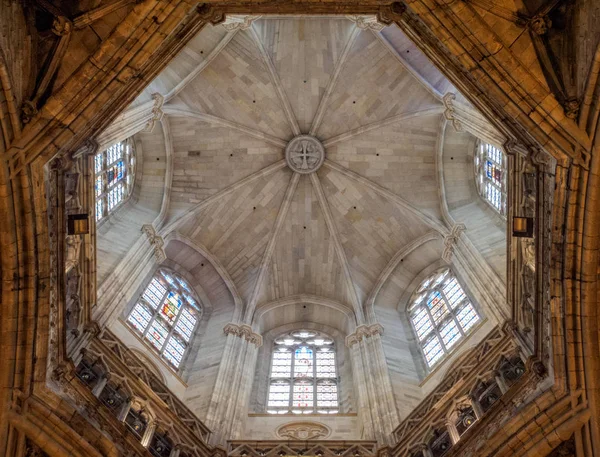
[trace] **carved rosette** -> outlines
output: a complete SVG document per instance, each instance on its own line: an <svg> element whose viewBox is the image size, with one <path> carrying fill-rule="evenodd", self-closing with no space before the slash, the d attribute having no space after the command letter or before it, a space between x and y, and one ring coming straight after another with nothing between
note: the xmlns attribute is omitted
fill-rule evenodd
<svg viewBox="0 0 600 457"><path fill-rule="evenodd" d="M330 436L331 430L323 424L312 422L293 422L278 427L275 433L278 438L294 440L302 440L325 439Z"/></svg>
<svg viewBox="0 0 600 457"><path fill-rule="evenodd" d="M239 325L234 323L230 323L225 326L223 330L226 335L232 334L240 338L243 338L250 343L254 344L258 348L262 346L263 341L261 335L253 331L251 326L244 324Z"/></svg>
<svg viewBox="0 0 600 457"><path fill-rule="evenodd" d="M354 332L346 337L345 342L347 347L350 347L366 338L371 337L375 335L382 335L384 330L383 326L378 323L370 325L362 325L358 326Z"/></svg>
<svg viewBox="0 0 600 457"><path fill-rule="evenodd" d="M290 141L286 147L285 156L288 166L294 171L301 174L308 174L317 171L323 163L325 156L325 151L323 146L319 140L313 136L309 135L298 135Z"/></svg>

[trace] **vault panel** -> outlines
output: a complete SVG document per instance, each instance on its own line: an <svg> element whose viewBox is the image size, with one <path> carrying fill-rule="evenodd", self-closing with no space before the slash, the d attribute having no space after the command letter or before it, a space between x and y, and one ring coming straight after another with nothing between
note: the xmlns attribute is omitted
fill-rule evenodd
<svg viewBox="0 0 600 457"><path fill-rule="evenodd" d="M270 236L288 184L291 177L291 171L284 169L266 178L262 178L239 189L229 196L221 199L202 210L184 224L180 231L205 247L218 258L232 278L244 300L248 300L256 281L263 254Z"/></svg>
<svg viewBox="0 0 600 457"><path fill-rule="evenodd" d="M183 103L196 110L206 113L285 139L291 138L292 133L263 59L249 31L240 31L208 66L179 94L174 103Z"/></svg>
<svg viewBox="0 0 600 457"><path fill-rule="evenodd" d="M349 304L342 270L322 211L308 176L302 176L281 229L269 269L269 275L260 295L259 304L295 294L310 294L332 299Z"/></svg>
<svg viewBox="0 0 600 457"><path fill-rule="evenodd" d="M398 122L335 144L327 148L327 158L343 166L393 192L435 218L440 219L440 214L436 167L435 163L436 145L440 119L440 115L431 115ZM419 191L415 192L416 187Z"/></svg>
<svg viewBox="0 0 600 457"><path fill-rule="evenodd" d="M318 135L320 139L324 140L356 128L405 112L439 106L439 102L428 92L423 87L419 81L399 63L371 32L362 30L359 34L349 54L329 100Z"/></svg>
<svg viewBox="0 0 600 457"><path fill-rule="evenodd" d="M361 301L364 302L378 275L397 251L416 238L431 229L416 216L382 197L371 189L335 171L323 167L318 173L349 264L353 280Z"/></svg>
<svg viewBox="0 0 600 457"><path fill-rule="evenodd" d="M344 18L335 19L316 18L312 19L267 19L258 21L254 24L264 45L273 62L302 132L308 133L317 108L335 68L337 62L355 26L352 22Z"/></svg>
<svg viewBox="0 0 600 457"><path fill-rule="evenodd" d="M194 119L169 117L170 128L173 139L173 176L171 202L192 204L198 203L226 187L284 158L283 150L264 141L226 127L216 127Z"/></svg>

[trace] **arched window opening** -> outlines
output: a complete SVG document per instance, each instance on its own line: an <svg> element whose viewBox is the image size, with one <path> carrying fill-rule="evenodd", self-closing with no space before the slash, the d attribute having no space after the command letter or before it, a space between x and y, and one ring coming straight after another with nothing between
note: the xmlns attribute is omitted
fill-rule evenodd
<svg viewBox="0 0 600 457"><path fill-rule="evenodd" d="M474 409L471 405L464 405L463 407L459 408L456 414L454 421L454 425L459 437L461 436L476 422L477 418Z"/></svg>
<svg viewBox="0 0 600 457"><path fill-rule="evenodd" d="M154 457L169 457L174 446L172 440L168 436L168 432L156 431L153 436L150 442L149 449L151 453Z"/></svg>
<svg viewBox="0 0 600 457"><path fill-rule="evenodd" d="M94 360L86 356L84 356L76 368L76 376L91 390L93 390L105 376L107 372L104 366L100 363L98 357Z"/></svg>
<svg viewBox="0 0 600 457"><path fill-rule="evenodd" d="M130 326L141 335L150 346L175 368L179 368L189 348L191 340L200 319L201 309L197 300L193 298L191 289L185 280L175 273L159 269L131 311L127 320Z"/></svg>
<svg viewBox="0 0 600 457"><path fill-rule="evenodd" d="M131 193L133 186L135 170L135 155L133 147L133 141L130 139L114 144L107 149L95 155L94 161L95 191L96 202L95 203L96 221L100 221L117 208L120 204L124 202Z"/></svg>
<svg viewBox="0 0 600 457"><path fill-rule="evenodd" d="M474 306L467 297L457 279L447 267L435 272L421 283L411 298L408 310L409 316L428 367L431 368L449 354L454 346L465 337L474 326L481 320Z"/></svg>
<svg viewBox="0 0 600 457"><path fill-rule="evenodd" d="M499 213L504 217L506 214L506 198L507 194L506 171L506 159L501 149L485 142L479 142L477 153L475 155L475 164L477 188L481 196Z"/></svg>
<svg viewBox="0 0 600 457"><path fill-rule="evenodd" d="M336 356L334 340L317 332L302 330L281 336L275 340L273 349L269 390L267 405L267 412L273 414L283 414L287 413L304 414L316 413L325 414L333 414L338 412L339 408L338 381L336 365Z"/></svg>

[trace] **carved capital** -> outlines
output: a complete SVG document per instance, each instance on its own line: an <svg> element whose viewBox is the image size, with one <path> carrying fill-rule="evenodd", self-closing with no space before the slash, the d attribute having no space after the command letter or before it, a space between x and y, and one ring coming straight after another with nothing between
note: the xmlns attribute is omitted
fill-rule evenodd
<svg viewBox="0 0 600 457"><path fill-rule="evenodd" d="M58 16L54 18L52 25L52 32L56 35L61 37L70 34L72 30L72 23L66 17L62 16Z"/></svg>
<svg viewBox="0 0 600 457"><path fill-rule="evenodd" d="M384 329L382 325L377 323L370 325L362 325L358 326L354 332L346 337L345 342L347 347L350 347L366 338L371 337L375 335L379 335L383 334Z"/></svg>
<svg viewBox="0 0 600 457"><path fill-rule="evenodd" d="M157 263L162 263L166 258L166 254L164 248L164 241L162 237L156 234L156 232L152 224L144 224L141 229L143 233L145 233L150 243L153 247Z"/></svg>
<svg viewBox="0 0 600 457"><path fill-rule="evenodd" d="M260 15L227 15L221 25L228 31L242 30L246 30L251 27L252 23L261 17Z"/></svg>
<svg viewBox="0 0 600 457"><path fill-rule="evenodd" d="M89 334L93 337L95 337L100 334L101 330L101 329L98 323L94 321L90 321L84 325L84 332Z"/></svg>
<svg viewBox="0 0 600 457"><path fill-rule="evenodd" d="M155 126L156 122L158 122L163 118L164 114L162 109L164 102L164 97L159 93L153 93L152 98L154 102L151 112L151 117L146 124L143 131L148 133L152 132Z"/></svg>
<svg viewBox="0 0 600 457"><path fill-rule="evenodd" d="M347 17L348 19L355 23L358 28L364 30L372 30L378 32L384 29L388 24L381 23L377 15L370 16L352 15Z"/></svg>
<svg viewBox="0 0 600 457"><path fill-rule="evenodd" d="M456 109L454 103L456 96L454 93L449 92L444 95L442 99L445 109L444 116L448 121L452 122L453 128L458 132L464 131L462 125L457 118L456 113Z"/></svg>
<svg viewBox="0 0 600 457"><path fill-rule="evenodd" d="M444 249L442 255L443 260L449 263L451 262L452 256L454 253L455 247L460 237L462 232L466 231L466 227L463 223L459 223L454 226L451 231L444 239Z"/></svg>
<svg viewBox="0 0 600 457"><path fill-rule="evenodd" d="M29 123L38 113L38 109L35 103L31 101L25 101L21 108L21 121L25 124Z"/></svg>
<svg viewBox="0 0 600 457"><path fill-rule="evenodd" d="M251 326L244 324L239 325L232 323L228 323L223 330L226 335L230 335L231 334L240 338L243 338L247 341L253 344L258 348L262 346L263 341L261 335L253 331Z"/></svg>
<svg viewBox="0 0 600 457"><path fill-rule="evenodd" d="M381 9L377 16L378 22L385 25L391 25L392 23L400 21L407 9L406 5L401 2L393 2L390 6L386 6Z"/></svg>
<svg viewBox="0 0 600 457"><path fill-rule="evenodd" d="M551 27L552 23L551 19L546 15L537 15L532 18L529 22L529 26L533 33L537 35L542 35L546 34Z"/></svg>
<svg viewBox="0 0 600 457"><path fill-rule="evenodd" d="M215 9L214 7L210 5L205 3L200 3L196 8L198 15L205 21L215 25L219 24L225 21L226 17L223 11Z"/></svg>
<svg viewBox="0 0 600 457"><path fill-rule="evenodd" d="M565 101L564 105L563 105L565 112L566 117L571 119L575 119L578 117L580 108L580 102L577 98L573 97Z"/></svg>

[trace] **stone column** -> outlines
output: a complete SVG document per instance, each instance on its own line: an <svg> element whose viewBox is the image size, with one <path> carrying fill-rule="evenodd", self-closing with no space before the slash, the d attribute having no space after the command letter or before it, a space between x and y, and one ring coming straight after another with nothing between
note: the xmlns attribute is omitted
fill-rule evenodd
<svg viewBox="0 0 600 457"><path fill-rule="evenodd" d="M247 414L249 399L255 371L258 350L262 344L262 336L254 332L249 325L228 323L223 330L228 337L219 369L206 420L207 424L212 431L211 444L218 445L225 445L228 439L241 439L244 418Z"/></svg>
<svg viewBox="0 0 600 457"><path fill-rule="evenodd" d="M362 325L357 327L354 333L347 336L346 344L350 349L352 358L353 376L357 387L359 416L365 431L365 439L376 439L380 445L393 444L392 433L399 423L399 418L395 403L381 339L383 328L380 324L376 323L371 325Z"/></svg>

